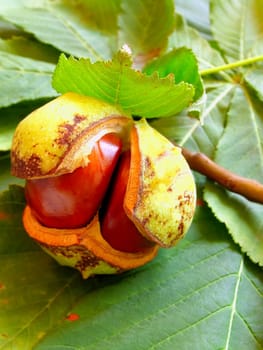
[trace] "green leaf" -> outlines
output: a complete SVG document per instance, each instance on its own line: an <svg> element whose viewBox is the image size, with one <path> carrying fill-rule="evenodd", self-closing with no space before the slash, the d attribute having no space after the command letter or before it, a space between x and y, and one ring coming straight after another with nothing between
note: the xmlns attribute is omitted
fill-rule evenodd
<svg viewBox="0 0 263 350"><path fill-rule="evenodd" d="M205 188L205 193L204 197L207 202L213 211L218 220L226 224L227 227L235 242L241 246L241 250L247 254L253 262L263 265L263 235L261 230L262 222L263 209L261 204L251 202L236 194L226 192L225 190L213 184L208 183Z"/></svg>
<svg viewBox="0 0 263 350"><path fill-rule="evenodd" d="M209 38L211 37L211 33L209 19L209 1L205 0L198 0L200 1L192 0L174 0L176 7L176 12L180 13L186 20L190 25L199 30L197 31L206 37Z"/></svg>
<svg viewBox="0 0 263 350"><path fill-rule="evenodd" d="M203 203L200 197L194 222L187 236L172 250L161 249L157 259L141 268L122 275L94 278L83 282L76 271L59 266L28 237L23 229L21 219L24 202L23 189L15 186L0 196L0 348L5 350L14 349L146 349L217 349L263 349L262 308L263 282L261 269L240 252L248 249L255 262L258 254L262 257L261 247L262 206L248 201L211 183L203 176L200 183L205 186L205 196L214 214ZM158 115L162 111L170 117L151 120L151 124L182 145L203 152L236 172L262 180L262 159L260 152L262 141L262 92L261 81L262 63L202 77L207 101L200 120L189 117L189 109L178 105L186 90L189 102L183 101L187 107L194 93L193 88L186 84L175 84L172 80L149 76L132 70L131 61L119 58L104 63L101 59L112 59L113 53L125 43L136 55L167 53L183 46L191 49L197 58L200 70L217 67L242 56L249 57L263 55L262 24L262 5L260 1L212 1L213 39L207 19L208 0L176 0L177 10L185 16L174 15L174 7L171 1L107 0L55 0L0 0L1 15L4 20L0 20L0 49L0 126L0 150L8 150L15 125L39 97L52 97L57 94L51 89L50 80L54 66L45 64L56 62L57 53L62 51L78 57L89 57L88 61L63 58L63 68L57 76L72 88L78 88L77 83L85 91L89 83L99 98L105 93L106 97L123 104L129 110ZM0 190L5 190L9 184L24 182L10 176L10 159L7 151L0 152ZM7 108L2 106L19 102L28 99L26 107L20 103ZM173 103L180 114L173 116ZM42 87L53 94L42 93ZM232 236L242 248L233 243ZM179 94L175 99L173 88ZM199 196L204 187L198 187ZM239 85L244 93L237 92ZM248 153L242 158L245 147ZM120 82L121 86L111 85Z"/></svg>
<svg viewBox="0 0 263 350"><path fill-rule="evenodd" d="M61 56L55 71L53 79L53 86L58 92L63 93L70 91L76 92L85 95L89 95L106 101L113 104L118 104L126 111L135 115L151 118L156 117L164 117L176 114L189 105L194 95L194 88L189 84L182 82L175 85L173 77L159 78L156 74L148 76L131 68L130 56L121 52L111 61L106 62L100 61L93 63L87 59L81 59L77 60L71 57L68 59L63 55Z"/></svg>
<svg viewBox="0 0 263 350"><path fill-rule="evenodd" d="M21 224L21 215L24 205L23 188L14 186L0 197L0 253L1 259L0 276L0 345L2 349L63 349L67 347L89 349L148 349L152 347L157 349L188 348L196 341L198 334L198 348L204 350L214 348L244 349L252 348L259 349L263 345L262 322L262 313L258 311L262 304L263 285L261 271L247 261L229 239L224 226L218 223L208 209L203 206L198 208L191 230L183 241L174 249L162 250L154 261L139 269L118 276L94 278L85 282L80 279L79 274L70 269L59 266L37 246L25 233ZM238 342L242 333L242 343Z"/></svg>
<svg viewBox="0 0 263 350"><path fill-rule="evenodd" d="M10 23L2 19L0 14L0 37L3 38L10 38L13 36L17 36L21 35L21 31L13 25ZM2 5L3 5L0 0L0 4L1 10L2 12Z"/></svg>
<svg viewBox="0 0 263 350"><path fill-rule="evenodd" d="M83 297L71 312L79 316L79 320L71 323L65 320L57 329L42 340L36 349L62 350L66 348L91 350L100 349L132 349L190 349L195 343L195 349L260 349L263 344L262 323L262 313L258 312L262 306L262 295L263 288L260 269L251 270L251 266L228 239L223 225L218 224L206 208L202 207L196 214L196 219L187 237L174 249L160 252L159 257L145 267L124 275L115 283L90 293Z"/></svg>
<svg viewBox="0 0 263 350"><path fill-rule="evenodd" d="M251 52L251 56L259 56L263 55L263 41L259 41L255 42L252 48Z"/></svg>
<svg viewBox="0 0 263 350"><path fill-rule="evenodd" d="M223 165L242 176L253 178L258 181L261 181L263 177L263 136L262 132L263 126L263 122L262 118L263 112L263 105L251 97L241 87L236 87L234 93L228 113L224 133L220 139L217 146L216 159L218 163Z"/></svg>
<svg viewBox="0 0 263 350"><path fill-rule="evenodd" d="M40 43L33 40L29 40L28 38L15 36L10 39L4 40L0 39L0 51L7 52L16 55L30 58L41 61L45 61L51 63L56 64L59 55L58 51L51 47Z"/></svg>
<svg viewBox="0 0 263 350"><path fill-rule="evenodd" d="M211 10L210 14L211 22L211 29L218 44L230 61L242 60L250 56L252 48L261 42L262 46L263 30L262 19L263 13L262 0L252 0L248 1L244 0L237 1L233 0L226 1L222 0L211 0Z"/></svg>
<svg viewBox="0 0 263 350"><path fill-rule="evenodd" d="M153 126L170 139L179 144L195 151L200 151L212 158L218 142L224 130L225 118L225 114L229 107L229 103L234 87L232 84L224 83L219 83L211 89L207 89L207 98L205 108L201 116L201 121L183 114L176 117L155 120L150 124Z"/></svg>
<svg viewBox="0 0 263 350"><path fill-rule="evenodd" d="M34 35L41 42L52 45L62 52L66 52L79 57L88 57L93 60L103 58L105 59L111 56L110 38L95 30L88 27L86 19L81 11L72 4L51 2L37 4L38 8L31 2L31 7L26 7L19 5L12 8L3 9L1 14L3 18L20 27L25 31Z"/></svg>
<svg viewBox="0 0 263 350"><path fill-rule="evenodd" d="M49 330L66 317L67 313L78 298L92 288L92 282L87 286L75 271L60 267L31 240L25 233L21 224L22 211L25 204L24 200L23 187L12 186L9 190L3 193L0 198L0 257L1 261L0 268L0 349L32 349L34 344L38 342L45 334Z"/></svg>
<svg viewBox="0 0 263 350"><path fill-rule="evenodd" d="M214 160L219 164L239 175L254 179L262 183L263 176L263 140L262 136L263 124L262 118L263 112L262 104L260 104L248 97L240 88L236 88L227 117L227 123L223 134L218 144ZM209 186L205 189L205 198L218 219L226 224L235 241L239 243L243 251L247 253L254 262L263 265L263 234L261 230L263 223L263 206L249 201L237 195L228 193Z"/></svg>
<svg viewBox="0 0 263 350"><path fill-rule="evenodd" d="M119 17L119 24L120 28L119 39L121 44L128 44L131 48L135 55L138 54L147 53L157 49L163 49L167 42L168 35L172 32L174 25L174 5L172 0L164 0L160 1L150 0L122 0L122 10Z"/></svg>
<svg viewBox="0 0 263 350"><path fill-rule="evenodd" d="M210 68L223 65L225 63L222 57L218 51L212 48L207 40L201 36L199 32L192 28L188 25L183 17L177 15L176 20L175 29L169 38L168 45L168 51L172 50L175 48L186 47L192 49L198 61L200 72L203 69Z"/></svg>
<svg viewBox="0 0 263 350"><path fill-rule="evenodd" d="M194 150L203 152L209 157L213 158L217 145L224 131L226 116L226 112L228 111L230 100L232 96L234 88L234 85L227 83L219 83L211 89L207 89L207 102L202 116L201 122L195 121L195 123L184 136L180 143L182 145Z"/></svg>
<svg viewBox="0 0 263 350"><path fill-rule="evenodd" d="M0 177L0 192L7 190L10 184L16 184L23 185L24 181L10 175L10 159L9 154L4 153L4 155L0 157L0 170L1 168Z"/></svg>
<svg viewBox="0 0 263 350"><path fill-rule="evenodd" d="M179 83L183 81L193 85L195 89L194 102L201 97L204 91L202 82L199 74L197 62L195 57L191 50L184 48L179 48L172 51L152 61L144 67L143 72L149 75L153 74L154 72L158 72L159 77L163 78L169 75L169 74L173 74L174 79L175 83Z"/></svg>
<svg viewBox="0 0 263 350"><path fill-rule="evenodd" d="M167 118L161 118L150 121L151 126L152 126L169 139L173 141L178 144L181 144L182 141L187 134L197 125L199 125L199 121L195 118L189 117L190 116L184 114L180 114L180 115Z"/></svg>
<svg viewBox="0 0 263 350"><path fill-rule="evenodd" d="M41 61L37 61L32 59L4 52L1 52L0 57L0 78L1 82L0 87L0 107L4 107L25 100L30 100L55 96L56 92L51 88L51 78L55 65Z"/></svg>
<svg viewBox="0 0 263 350"><path fill-rule="evenodd" d="M245 76L245 80L248 84L256 93L258 98L262 101L263 101L263 73L262 69L253 69L252 71L248 71L248 72Z"/></svg>

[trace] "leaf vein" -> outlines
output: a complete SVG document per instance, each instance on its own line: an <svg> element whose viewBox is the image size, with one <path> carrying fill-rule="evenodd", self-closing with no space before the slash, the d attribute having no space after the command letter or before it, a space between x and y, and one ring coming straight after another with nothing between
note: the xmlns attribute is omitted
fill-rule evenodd
<svg viewBox="0 0 263 350"><path fill-rule="evenodd" d="M159 309L157 311L150 313L145 317L141 318L138 322L132 322L126 326L118 329L118 331L114 332L103 339L103 341L108 341L113 338L123 333L127 330L138 327L146 321L158 316L160 314L166 314L169 309L173 308L177 305L181 304L194 295L200 292L224 279L230 277L228 276L236 275L236 273L231 273L224 275L212 280L199 288L196 289L185 295L184 295L173 303L169 304L169 305ZM230 307L229 304L225 306L211 312L193 323L182 328L175 333L169 336L169 338L176 335L181 332L185 330L194 326L200 322L208 318L221 311ZM163 288L167 288L167 283L159 283L159 287ZM91 345L94 345L98 344L102 341L99 339ZM153 288L145 288L144 291L149 291ZM134 295L142 294L142 290ZM126 300L132 299L130 294ZM174 276L168 279L174 279ZM156 290L156 283L154 287ZM160 343L164 341L165 340L161 340ZM167 337L164 339L167 340Z"/></svg>
<svg viewBox="0 0 263 350"><path fill-rule="evenodd" d="M58 21L65 25L66 28L72 33L74 37L76 37L83 47L87 48L89 52L91 52L97 60L101 60L102 58L94 49L92 46L87 43L87 42L74 27L74 26L71 25L69 21L66 20L63 16L59 15L59 13L51 9L51 7L49 7L49 9L50 13L54 15L55 19L56 17Z"/></svg>
<svg viewBox="0 0 263 350"><path fill-rule="evenodd" d="M203 119L203 124L205 119L209 114L217 105L234 87L235 86L231 84L227 84L226 87L226 89L219 94L210 104L205 110L201 118L202 121ZM180 145L182 147L193 134L197 128L200 124L199 120L198 122L197 120L190 129L185 135L183 139L181 140Z"/></svg>
<svg viewBox="0 0 263 350"><path fill-rule="evenodd" d="M238 294L240 285L241 277L243 272L244 264L244 260L245 259L241 258L239 269L237 276L236 284L234 293L233 300L231 306L231 311L229 323L227 336L226 341L225 350L228 350L230 345L231 334L233 326L234 321L234 317L236 313L237 299Z"/></svg>
<svg viewBox="0 0 263 350"><path fill-rule="evenodd" d="M262 341L259 340L246 320L245 319L239 312L236 312L236 314L241 320L245 325L251 335L257 344L258 343L260 345L262 345Z"/></svg>
<svg viewBox="0 0 263 350"><path fill-rule="evenodd" d="M186 326L181 328L177 331L172 334L171 335L164 338L157 343L156 343L148 350L153 349L154 349L159 345L165 342L170 339L171 339L179 334L184 332L194 327L202 322L219 313L228 308L229 307L228 305L224 307L216 310L215 310L207 315L198 319L197 321Z"/></svg>

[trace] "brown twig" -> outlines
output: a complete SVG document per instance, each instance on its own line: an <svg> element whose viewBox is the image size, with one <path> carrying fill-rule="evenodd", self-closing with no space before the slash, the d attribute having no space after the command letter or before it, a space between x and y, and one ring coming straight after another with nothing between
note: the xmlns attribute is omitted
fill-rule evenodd
<svg viewBox="0 0 263 350"><path fill-rule="evenodd" d="M215 181L227 189L231 191L242 195L248 199L255 202L262 203L263 205L263 184L251 179L245 178L231 172L219 165L214 162L204 154L196 152L192 152L186 148L182 148L182 152L189 165L191 169L197 171L202 174Z"/></svg>

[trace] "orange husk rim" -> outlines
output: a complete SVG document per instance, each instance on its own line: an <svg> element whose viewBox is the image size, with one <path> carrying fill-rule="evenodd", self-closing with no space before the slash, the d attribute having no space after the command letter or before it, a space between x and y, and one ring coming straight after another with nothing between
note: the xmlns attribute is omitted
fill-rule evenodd
<svg viewBox="0 0 263 350"><path fill-rule="evenodd" d="M129 177L124 202L124 206L130 219L132 219L132 213L135 208L140 194L141 182L141 155L138 144L139 144L138 135L135 127L133 127L131 131L130 138L130 143L131 157Z"/></svg>
<svg viewBox="0 0 263 350"><path fill-rule="evenodd" d="M132 123L131 119L125 116L108 116L90 125L87 129L82 131L77 137L72 144L70 150L65 153L61 162L54 171L53 175L59 175L71 172L80 167L86 166L88 157L95 143L102 137L106 134L111 133L116 133L121 139L123 143L122 147L126 150L129 137L129 131L131 127Z"/></svg>
<svg viewBox="0 0 263 350"><path fill-rule="evenodd" d="M42 166L46 159L50 157L50 153L55 145L46 145L47 150L41 156L34 154L34 146L30 144L28 148L32 150L32 154L28 157L24 159L16 151L15 147L12 148L11 157L11 174L20 178L30 179L41 178L60 175L73 172L76 168L87 166L88 157L95 143L106 134L114 132L123 140L123 149L127 148L129 131L133 122L128 116L119 116L111 115L90 124L82 130L69 142L64 142L67 144L67 148L54 158L54 165L46 171L43 171ZM59 141L54 140L53 144Z"/></svg>
<svg viewBox="0 0 263 350"><path fill-rule="evenodd" d="M145 264L153 259L156 255L159 249L158 245L145 248L140 252L130 253L123 252L113 249L101 235L99 219L97 214L94 218L87 226L75 229L58 229L45 227L38 222L34 216L29 206L26 206L23 216L23 222L25 229L31 238L41 244L43 244L47 247L70 247L74 245L79 245L86 248L89 251L93 253L96 257L121 270L127 270L136 268Z"/></svg>
<svg viewBox="0 0 263 350"><path fill-rule="evenodd" d="M130 141L131 149L131 163L129 177L128 181L127 188L124 200L124 209L126 214L129 218L136 226L139 231L144 237L150 241L154 242L160 246L162 246L162 242L156 239L149 231L145 229L142 223L135 217L134 212L136 211L136 207L139 201L142 190L141 177L142 179L142 158L141 153L139 147L139 139L137 131L134 126L131 131Z"/></svg>

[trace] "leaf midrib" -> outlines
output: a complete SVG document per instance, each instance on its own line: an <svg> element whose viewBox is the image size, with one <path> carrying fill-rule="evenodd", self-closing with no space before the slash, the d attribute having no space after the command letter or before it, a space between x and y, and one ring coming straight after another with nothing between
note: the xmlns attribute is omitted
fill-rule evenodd
<svg viewBox="0 0 263 350"><path fill-rule="evenodd" d="M227 350L229 349L229 347L231 336L232 329L233 327L234 317L236 313L236 310L237 300L240 284L241 277L243 270L244 265L244 261L242 257L241 259L239 269L237 276L236 284L232 302L231 307L231 311L229 323L227 336L226 340L226 344L224 349Z"/></svg>

